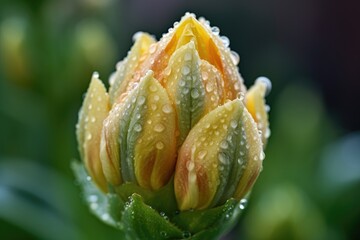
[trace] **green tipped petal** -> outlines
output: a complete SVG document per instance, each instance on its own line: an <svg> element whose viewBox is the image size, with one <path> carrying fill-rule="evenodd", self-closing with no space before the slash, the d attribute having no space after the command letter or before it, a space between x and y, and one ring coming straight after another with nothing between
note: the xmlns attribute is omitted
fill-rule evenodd
<svg viewBox="0 0 360 240"><path fill-rule="evenodd" d="M179 152L174 181L175 192L180 210L195 209L202 209L218 205L233 197L241 199L251 187L259 172L262 165L261 157L262 153L262 146L260 138L257 132L256 125L240 100L237 99L217 108L202 118L199 122L190 132Z"/></svg>
<svg viewBox="0 0 360 240"><path fill-rule="evenodd" d="M104 123L104 142L102 150L102 157L104 169L107 179L113 180L113 183L128 182L136 183L142 187L149 189L157 190L163 186L168 182L172 175L175 164L176 141L175 134L175 112L166 91L154 77L152 71L149 71L139 84L127 97L123 103L119 104L113 109L108 118ZM120 171L116 174L116 170Z"/></svg>
<svg viewBox="0 0 360 240"><path fill-rule="evenodd" d="M79 113L79 118L76 131L80 154L88 172L98 186L104 191L106 191L107 187L100 160L99 152L101 135L102 124L108 113L110 108L109 103L109 97L103 84L99 79L97 73L94 73L88 90L85 97L82 107Z"/></svg>
<svg viewBox="0 0 360 240"><path fill-rule="evenodd" d="M123 94L127 94L129 87L132 88L131 83L132 85L132 79L136 70L140 65L141 62L147 57L147 53L151 44L155 43L154 38L148 34L139 32L136 38L133 46L129 52L127 57L122 61L117 64L117 69L113 76L110 79L110 88L109 90L110 100L112 104L119 102L124 98Z"/></svg>
<svg viewBox="0 0 360 240"><path fill-rule="evenodd" d="M205 113L205 92L200 73L200 59L195 48L194 42L190 42L177 50L171 58L167 69L168 75L166 79L166 88L172 101L175 103L177 115L178 126L180 134L179 145L183 142L191 128L198 122Z"/></svg>

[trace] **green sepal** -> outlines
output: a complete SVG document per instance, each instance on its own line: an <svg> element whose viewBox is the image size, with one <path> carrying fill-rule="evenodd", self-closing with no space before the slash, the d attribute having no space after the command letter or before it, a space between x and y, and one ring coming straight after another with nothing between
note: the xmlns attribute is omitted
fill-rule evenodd
<svg viewBox="0 0 360 240"><path fill-rule="evenodd" d="M193 210L182 212L171 219L172 223L173 223L183 229L185 229L192 234L191 239L216 239L226 232L230 230L236 223L240 215L242 210L238 201L234 199L229 199L224 205L214 208L203 210L191 211Z"/></svg>
<svg viewBox="0 0 360 240"><path fill-rule="evenodd" d="M130 202L125 205L125 207L122 218L122 221L124 225L124 229L130 238L131 239L147 239L151 240L164 239L181 239L183 235L182 231L170 222L169 221L165 214L162 216L155 210L144 203L142 197L136 193L131 196Z"/></svg>
<svg viewBox="0 0 360 240"><path fill-rule="evenodd" d="M103 222L120 230L125 234L127 239L144 239L148 240L167 239L189 239L194 240L209 239L217 239L232 228L236 223L242 211L240 202L234 199L229 199L224 205L205 210L198 210L181 212L177 211L174 204L173 181L158 191L152 193L133 184L124 184L119 188L116 189L109 187L110 193L103 193L97 188L89 177L82 163L75 161L72 164L72 168L83 193L84 198L92 213L98 217Z"/></svg>

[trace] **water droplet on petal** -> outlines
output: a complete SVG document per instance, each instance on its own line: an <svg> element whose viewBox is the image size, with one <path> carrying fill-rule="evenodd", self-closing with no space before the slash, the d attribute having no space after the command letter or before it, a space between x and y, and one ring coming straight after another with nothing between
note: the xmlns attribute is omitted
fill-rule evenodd
<svg viewBox="0 0 360 240"><path fill-rule="evenodd" d="M183 75L188 75L190 72L190 68L187 66L183 66L182 70L181 70Z"/></svg>
<svg viewBox="0 0 360 240"><path fill-rule="evenodd" d="M165 127L163 124L159 123L154 126L154 131L159 132L160 132L164 131Z"/></svg>
<svg viewBox="0 0 360 240"><path fill-rule="evenodd" d="M134 126L134 131L139 132L142 130L142 126L138 123L137 122Z"/></svg>
<svg viewBox="0 0 360 240"><path fill-rule="evenodd" d="M225 47L228 47L230 44L230 39L229 41L228 37L224 36L222 36L220 37Z"/></svg>
<svg viewBox="0 0 360 240"><path fill-rule="evenodd" d="M186 52L188 53L185 53L184 58L185 61L190 61L192 58L192 56L190 52Z"/></svg>
<svg viewBox="0 0 360 240"><path fill-rule="evenodd" d="M88 133L86 137L87 140L91 140L92 138L92 137L91 133Z"/></svg>
<svg viewBox="0 0 360 240"><path fill-rule="evenodd" d="M159 151L160 150L164 148L164 143L160 141L156 143L156 147Z"/></svg>
<svg viewBox="0 0 360 240"><path fill-rule="evenodd" d="M144 96L139 96L138 99L138 103L139 105L143 105L144 104L146 99L145 98Z"/></svg>
<svg viewBox="0 0 360 240"><path fill-rule="evenodd" d="M240 61L240 57L238 53L234 51L231 51L231 56L230 54L233 63L235 64L233 65L238 65L239 61Z"/></svg>
<svg viewBox="0 0 360 240"><path fill-rule="evenodd" d="M155 85L151 85L149 88L150 91L152 92L156 92L157 90L157 86Z"/></svg>
<svg viewBox="0 0 360 240"><path fill-rule="evenodd" d="M264 77L258 77L255 82L255 83L259 83L257 82L264 84L265 84L266 88L266 92L265 95L268 95L270 92L272 88L272 84L270 80L268 78Z"/></svg>
<svg viewBox="0 0 360 240"><path fill-rule="evenodd" d="M220 143L220 147L223 149L227 149L229 145L227 141L223 140L225 141L223 141Z"/></svg>
<svg viewBox="0 0 360 240"><path fill-rule="evenodd" d="M172 111L172 106L170 104L166 104L162 107L162 111L165 113L171 113Z"/></svg>
<svg viewBox="0 0 360 240"><path fill-rule="evenodd" d="M199 93L197 89L192 89L191 93L191 97L194 99L198 98L199 97Z"/></svg>
<svg viewBox="0 0 360 240"><path fill-rule="evenodd" d="M218 160L223 164L228 164L228 160L226 156L224 155L226 154L220 153L218 155Z"/></svg>
<svg viewBox="0 0 360 240"><path fill-rule="evenodd" d="M186 166L188 171L190 172L191 171L195 168L195 165L193 161L188 161Z"/></svg>
<svg viewBox="0 0 360 240"><path fill-rule="evenodd" d="M204 71L200 74L202 75L202 78L205 82L208 78L208 73L205 71Z"/></svg>
<svg viewBox="0 0 360 240"><path fill-rule="evenodd" d="M154 43L150 45L149 49L149 53L152 54L156 51L157 45Z"/></svg>
<svg viewBox="0 0 360 240"><path fill-rule="evenodd" d="M143 34L140 30L139 32L136 32L133 36L132 38L133 42L134 42L139 39L139 37Z"/></svg>
<svg viewBox="0 0 360 240"><path fill-rule="evenodd" d="M98 79L99 77L99 73L95 71L94 73L93 71L92 78L94 78Z"/></svg>
<svg viewBox="0 0 360 240"><path fill-rule="evenodd" d="M239 123L235 120L231 120L230 125L233 129L237 128L238 124Z"/></svg>
<svg viewBox="0 0 360 240"><path fill-rule="evenodd" d="M169 67L168 66L165 70L164 74L167 76L169 76L171 73L171 68Z"/></svg>
<svg viewBox="0 0 360 240"><path fill-rule="evenodd" d="M262 162L265 158L265 153L262 151L260 154L259 158Z"/></svg>
<svg viewBox="0 0 360 240"><path fill-rule="evenodd" d="M201 150L198 154L198 158L201 159L202 159L207 155L207 151L205 150Z"/></svg>
<svg viewBox="0 0 360 240"><path fill-rule="evenodd" d="M216 35L219 35L220 31L220 29L218 27L214 26L211 28L212 33Z"/></svg>

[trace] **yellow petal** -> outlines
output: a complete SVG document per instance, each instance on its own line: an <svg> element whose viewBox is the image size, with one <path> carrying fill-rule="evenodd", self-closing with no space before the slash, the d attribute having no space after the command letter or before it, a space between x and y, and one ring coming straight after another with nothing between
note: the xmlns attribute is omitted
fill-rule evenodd
<svg viewBox="0 0 360 240"><path fill-rule="evenodd" d="M257 124L259 131L261 131L261 136L264 146L266 146L267 140L269 138L270 134L269 124L267 110L267 106L265 102L265 96L268 90L270 92L271 85L271 81L264 77L259 77L256 81L254 85L250 88L245 97L245 103L248 110L251 114Z"/></svg>
<svg viewBox="0 0 360 240"><path fill-rule="evenodd" d="M100 157L103 170L106 179L111 185L117 186L122 183L120 163L119 140L118 142L119 137L120 125L120 119L121 103L114 105L108 116L104 121L102 131L100 149Z"/></svg>
<svg viewBox="0 0 360 240"><path fill-rule="evenodd" d="M138 79L141 77L137 70L140 66L142 62L146 59L150 46L155 43L155 41L152 36L148 35L149 34L139 32L136 36L134 45L129 52L127 57L122 61L117 64L117 69L113 76L110 79L110 85L111 85L109 90L110 100L112 104L120 102L124 99L129 90L134 88L133 83L136 82L132 78Z"/></svg>
<svg viewBox="0 0 360 240"><path fill-rule="evenodd" d="M242 103L238 98L221 106L212 111L201 119L198 123L191 131L180 149L175 172L174 187L178 205L181 210L193 209L202 209L215 206L234 196L240 198L244 192L252 184L248 183L249 176L253 177L255 172L259 173L262 163L260 156L262 152L262 145L254 122Z"/></svg>
<svg viewBox="0 0 360 240"><path fill-rule="evenodd" d="M94 181L103 191L107 191L107 187L100 160L100 143L102 124L109 111L109 98L103 83L98 78L98 74L94 73L88 90L85 97L82 108L79 113L79 118L76 131L80 153L82 159L88 172Z"/></svg>

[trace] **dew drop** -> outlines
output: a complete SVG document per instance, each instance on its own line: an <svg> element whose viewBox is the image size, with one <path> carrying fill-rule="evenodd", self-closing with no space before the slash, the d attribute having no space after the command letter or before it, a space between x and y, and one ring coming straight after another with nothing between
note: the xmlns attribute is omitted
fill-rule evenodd
<svg viewBox="0 0 360 240"><path fill-rule="evenodd" d="M101 219L104 221L106 221L110 219L110 215L107 213L105 213L101 215Z"/></svg>
<svg viewBox="0 0 360 240"><path fill-rule="evenodd" d="M269 105L265 105L265 109L267 113L268 112L270 111L270 106Z"/></svg>
<svg viewBox="0 0 360 240"><path fill-rule="evenodd" d="M209 76L208 73L209 72L204 71L201 73L202 77L202 78L205 82L207 80Z"/></svg>
<svg viewBox="0 0 360 240"><path fill-rule="evenodd" d="M222 153L219 153L218 156L218 160L223 164L228 164L228 160L226 156Z"/></svg>
<svg viewBox="0 0 360 240"><path fill-rule="evenodd" d="M267 128L265 132L265 138L269 138L271 134L271 132L269 128Z"/></svg>
<svg viewBox="0 0 360 240"><path fill-rule="evenodd" d="M235 120L231 120L230 125L233 129L237 128L238 124L239 123Z"/></svg>
<svg viewBox="0 0 360 240"><path fill-rule="evenodd" d="M152 54L156 51L157 45L154 43L150 45L152 46L149 47L149 53Z"/></svg>
<svg viewBox="0 0 360 240"><path fill-rule="evenodd" d="M266 77L258 77L255 82L255 84L260 83L265 85L266 87L266 91L265 95L268 95L270 92L272 88L272 84L270 80Z"/></svg>
<svg viewBox="0 0 360 240"><path fill-rule="evenodd" d="M160 141L156 143L156 147L159 151L160 150L164 148L164 143Z"/></svg>
<svg viewBox="0 0 360 240"><path fill-rule="evenodd" d="M222 36L220 37L225 47L228 47L230 44L230 39L229 41L228 37L224 36Z"/></svg>
<svg viewBox="0 0 360 240"><path fill-rule="evenodd" d="M182 70L181 70L183 75L188 75L190 72L190 68L187 66L183 66Z"/></svg>
<svg viewBox="0 0 360 240"><path fill-rule="evenodd" d="M207 155L207 151L205 150L201 150L198 154L198 158L201 159L202 159Z"/></svg>
<svg viewBox="0 0 360 240"><path fill-rule="evenodd" d="M240 57L238 53L234 51L229 52L232 54L230 55L233 63L235 64L233 65L238 65L239 61L240 61Z"/></svg>
<svg viewBox="0 0 360 240"><path fill-rule="evenodd" d="M142 130L142 126L138 123L137 122L134 126L134 131L139 132Z"/></svg>
<svg viewBox="0 0 360 240"><path fill-rule="evenodd" d="M164 73L166 76L170 76L171 72L171 68L169 67L167 68L166 68Z"/></svg>
<svg viewBox="0 0 360 240"><path fill-rule="evenodd" d="M245 199L241 199L240 202L239 208L242 210L246 208L247 204L247 200Z"/></svg>
<svg viewBox="0 0 360 240"><path fill-rule="evenodd" d="M180 80L179 82L179 86L182 87L184 87L186 83L185 82L184 80Z"/></svg>
<svg viewBox="0 0 360 240"><path fill-rule="evenodd" d="M94 123L95 123L96 119L95 117L91 117L91 122Z"/></svg>
<svg viewBox="0 0 360 240"><path fill-rule="evenodd" d="M144 104L146 99L145 98L144 96L139 96L138 100L138 104L141 105L143 105Z"/></svg>
<svg viewBox="0 0 360 240"><path fill-rule="evenodd" d="M218 27L214 26L211 28L212 33L216 35L219 35L220 31L220 29Z"/></svg>
<svg viewBox="0 0 360 240"><path fill-rule="evenodd" d="M265 158L265 154L262 150L259 157L259 158L262 162Z"/></svg>
<svg viewBox="0 0 360 240"><path fill-rule="evenodd" d="M91 181L93 179L89 176L87 176L86 179L87 181Z"/></svg>
<svg viewBox="0 0 360 240"><path fill-rule="evenodd" d="M214 87L212 83L210 82L209 81L206 85L206 91L208 92L212 92L214 89Z"/></svg>
<svg viewBox="0 0 360 240"><path fill-rule="evenodd" d="M227 149L229 146L228 142L224 140L220 143L220 147L223 149Z"/></svg>
<svg viewBox="0 0 360 240"><path fill-rule="evenodd" d="M92 137L91 133L88 133L86 137L87 140L91 140L92 138Z"/></svg>
<svg viewBox="0 0 360 240"><path fill-rule="evenodd" d="M197 89L192 89L191 93L191 97L194 99L197 99L199 97L199 93Z"/></svg>
<svg viewBox="0 0 360 240"><path fill-rule="evenodd" d="M166 104L162 107L162 111L167 114L172 112L172 106L170 104Z"/></svg>
<svg viewBox="0 0 360 240"><path fill-rule="evenodd" d="M153 101L159 101L160 97L158 95L154 95L153 99L155 100Z"/></svg>
<svg viewBox="0 0 360 240"><path fill-rule="evenodd" d="M238 81L234 84L234 88L236 91L240 90L241 86L240 82Z"/></svg>
<svg viewBox="0 0 360 240"><path fill-rule="evenodd" d="M188 161L186 166L188 171L192 171L194 169L195 165L193 161Z"/></svg>
<svg viewBox="0 0 360 240"><path fill-rule="evenodd" d="M88 110L91 110L93 107L91 103L90 105L89 103Z"/></svg>
<svg viewBox="0 0 360 240"><path fill-rule="evenodd" d="M185 61L190 61L192 58L192 56L190 52L186 52L188 53L185 53L184 58Z"/></svg>
<svg viewBox="0 0 360 240"><path fill-rule="evenodd" d="M91 202L97 202L98 200L98 196L94 195L90 195L88 198L88 201Z"/></svg>
<svg viewBox="0 0 360 240"><path fill-rule="evenodd" d="M99 77L99 73L95 71L94 73L93 71L92 78L94 78L98 79Z"/></svg>
<svg viewBox="0 0 360 240"><path fill-rule="evenodd" d="M159 123L157 123L154 127L154 131L159 132L160 132L164 131L165 127L163 124Z"/></svg>
<svg viewBox="0 0 360 240"><path fill-rule="evenodd" d="M96 210L98 207L98 203L94 202L90 204L90 208L93 210Z"/></svg>
<svg viewBox="0 0 360 240"><path fill-rule="evenodd" d="M150 91L152 92L156 92L157 90L157 86L153 85L152 84L149 88Z"/></svg>
<svg viewBox="0 0 360 240"><path fill-rule="evenodd" d="M133 42L137 41L143 33L140 31L138 32L136 32L133 36L132 38Z"/></svg>

